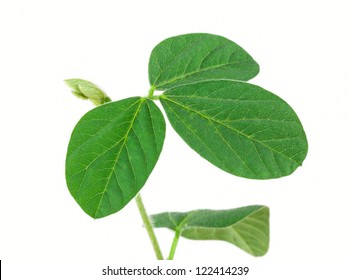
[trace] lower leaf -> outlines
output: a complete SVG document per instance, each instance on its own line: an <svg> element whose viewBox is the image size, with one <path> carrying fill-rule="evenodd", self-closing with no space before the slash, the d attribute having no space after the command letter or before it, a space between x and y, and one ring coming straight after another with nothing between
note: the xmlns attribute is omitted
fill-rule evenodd
<svg viewBox="0 0 349 280"><path fill-rule="evenodd" d="M159 228L168 228L178 233L185 238L196 240L219 240L228 242L235 245L241 249L254 256L262 256L268 251L269 243L269 207L257 205L253 205L234 209L224 210L210 210L204 209L187 212L168 212L152 215L151 217L154 227Z"/></svg>

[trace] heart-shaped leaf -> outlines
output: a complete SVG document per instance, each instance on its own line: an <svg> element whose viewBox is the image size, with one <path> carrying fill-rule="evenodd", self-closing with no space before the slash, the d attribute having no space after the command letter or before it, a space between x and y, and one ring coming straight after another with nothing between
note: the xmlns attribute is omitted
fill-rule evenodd
<svg viewBox="0 0 349 280"><path fill-rule="evenodd" d="M255 205L235 209L225 210L198 210L187 212L168 212L152 215L151 217L154 227L159 228L165 227L177 232L182 236L189 239L200 240L219 240L226 241L235 245L253 256L262 256L267 252L269 244L269 207Z"/></svg>
<svg viewBox="0 0 349 280"><path fill-rule="evenodd" d="M176 87L169 90L160 96L160 100L173 127L188 145L206 159L218 167L232 174L246 178L263 179L282 177L290 174L301 165L307 153L307 142L304 130L296 114L288 104L277 96L257 86L242 82L226 80L200 82Z"/></svg>
<svg viewBox="0 0 349 280"><path fill-rule="evenodd" d="M152 87L162 91L178 85L205 80L223 78L246 81L256 76L259 71L259 66L248 53L235 43L221 36L201 33L189 34L172 37L160 42L153 50L150 57L149 66L149 80Z"/></svg>
<svg viewBox="0 0 349 280"><path fill-rule="evenodd" d="M116 212L123 208L142 188L155 165L162 149L165 135L165 123L161 112L153 101L144 98L134 97L115 102L107 103L92 110L83 116L74 129L69 143L66 161L66 180L70 193L85 212L93 218L100 218Z"/></svg>

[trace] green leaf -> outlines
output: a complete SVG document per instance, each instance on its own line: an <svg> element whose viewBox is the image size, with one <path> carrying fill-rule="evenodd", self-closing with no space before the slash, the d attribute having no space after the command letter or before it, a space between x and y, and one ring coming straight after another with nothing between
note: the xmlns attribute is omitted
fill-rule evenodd
<svg viewBox="0 0 349 280"><path fill-rule="evenodd" d="M157 45L153 50L150 57L149 66L149 80L152 87L161 90L165 90L175 86L205 80L223 78L246 81L256 76L259 71L259 66L248 53L235 43L221 36L201 33L189 34L168 38Z"/></svg>
<svg viewBox="0 0 349 280"><path fill-rule="evenodd" d="M242 82L226 80L200 82L177 87L169 90L160 96L160 100L173 127L188 145L203 157L216 166L232 174L246 178L263 179L275 178L291 174L297 167L301 165L307 153L307 142L304 130L296 114L287 103L275 95L257 86Z"/></svg>
<svg viewBox="0 0 349 280"><path fill-rule="evenodd" d="M189 239L200 240L219 240L226 241L235 245L253 256L262 256L267 252L269 244L269 207L255 205L235 209L225 210L198 210L187 212L168 212L152 215L151 217L154 227L159 228L165 227L177 232L182 236Z"/></svg>
<svg viewBox="0 0 349 280"><path fill-rule="evenodd" d="M93 218L100 218L115 213L121 209L140 191L154 167L162 150L165 134L165 123L161 112L153 101L144 98L134 97L115 102L108 103L92 110L83 116L74 129L69 143L66 161L66 180L70 193L85 212Z"/></svg>
<svg viewBox="0 0 349 280"><path fill-rule="evenodd" d="M90 99L94 105L98 106L111 101L111 99L99 88L94 84L88 81L80 79L68 79L64 82L72 89L72 93L78 97L82 99Z"/></svg>

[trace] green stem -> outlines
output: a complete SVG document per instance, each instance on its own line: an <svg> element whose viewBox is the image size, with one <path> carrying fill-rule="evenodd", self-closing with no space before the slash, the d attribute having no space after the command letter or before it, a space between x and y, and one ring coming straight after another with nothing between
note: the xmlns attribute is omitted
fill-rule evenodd
<svg viewBox="0 0 349 280"><path fill-rule="evenodd" d="M141 216L145 227L149 236L150 239L155 253L158 260L162 260L164 259L156 237L151 223L148 215L147 214L143 203L140 194L138 194L135 199Z"/></svg>
<svg viewBox="0 0 349 280"><path fill-rule="evenodd" d="M151 99L154 100L159 100L160 95L153 95Z"/></svg>
<svg viewBox="0 0 349 280"><path fill-rule="evenodd" d="M175 235L173 239L173 240L170 251L168 258L168 260L173 260L174 256L176 250L180 235L180 231L176 230Z"/></svg>
<svg viewBox="0 0 349 280"><path fill-rule="evenodd" d="M151 86L148 93L148 98L151 99L152 99L153 95L154 95L155 87L153 86Z"/></svg>

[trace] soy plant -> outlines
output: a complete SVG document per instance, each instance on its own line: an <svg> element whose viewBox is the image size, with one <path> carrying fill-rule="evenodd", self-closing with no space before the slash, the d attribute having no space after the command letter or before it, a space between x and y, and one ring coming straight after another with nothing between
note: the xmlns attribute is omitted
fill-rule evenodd
<svg viewBox="0 0 349 280"><path fill-rule="evenodd" d="M163 227L173 230L175 234L168 259L173 259L180 236L190 239L203 240L222 240L234 244L251 255L260 256L267 252L269 244L269 208L262 205L255 205L225 210L211 210L203 209L186 212L167 212L148 216L139 193L155 166L163 147L166 125L163 115L154 101L160 101L171 125L184 141L195 151L205 159L220 169L237 176L252 179L271 179L290 175L301 165L307 154L307 139L301 123L293 109L278 96L258 86L246 82L258 74L259 66L249 54L235 43L223 37L209 34L187 34L166 39L157 45L151 53L149 64L149 75L150 89L146 97L132 97L114 102L100 89L90 82L79 79L65 80L76 96L85 99L90 99L97 107L86 113L75 126L69 144L66 159L66 179L69 191L84 212L93 218L102 218L120 211L128 203L135 198L146 229L152 243L157 259L164 259L153 229Z"/></svg>

